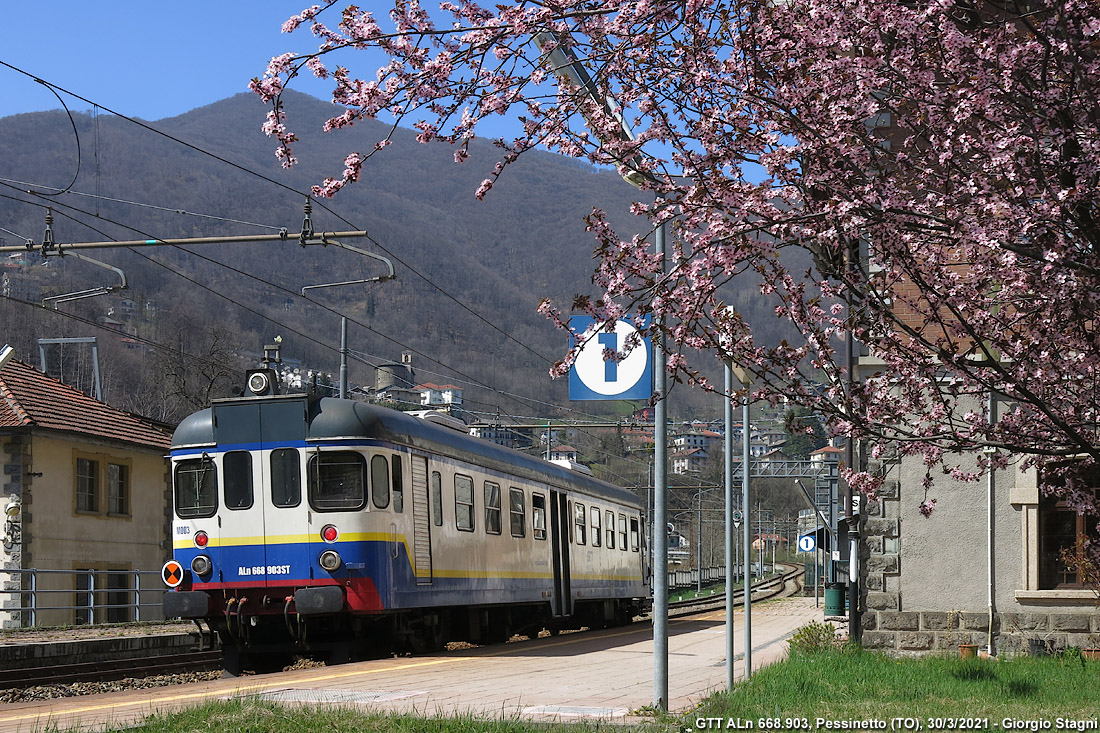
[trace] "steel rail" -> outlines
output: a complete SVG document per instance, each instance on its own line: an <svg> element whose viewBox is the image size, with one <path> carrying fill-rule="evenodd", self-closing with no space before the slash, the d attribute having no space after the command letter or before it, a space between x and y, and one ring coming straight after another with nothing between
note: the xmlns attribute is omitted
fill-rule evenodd
<svg viewBox="0 0 1100 733"><path fill-rule="evenodd" d="M795 580L804 573L804 569L796 565L787 563L776 563L791 569L779 575L752 585L751 590L753 602L775 597L784 591L788 582ZM709 597L690 599L669 603L670 612L675 610L677 616L684 616L698 613L702 613L724 608L726 603L724 594ZM734 595L735 605L744 605L744 589L736 589Z"/></svg>
<svg viewBox="0 0 1100 733"><path fill-rule="evenodd" d="M34 686L115 680L131 677L144 677L162 674L174 674L188 672L210 671L221 669L221 650L210 650L201 652L185 653L136 658L132 657L86 663L51 665L18 669L0 669L0 689L24 688Z"/></svg>

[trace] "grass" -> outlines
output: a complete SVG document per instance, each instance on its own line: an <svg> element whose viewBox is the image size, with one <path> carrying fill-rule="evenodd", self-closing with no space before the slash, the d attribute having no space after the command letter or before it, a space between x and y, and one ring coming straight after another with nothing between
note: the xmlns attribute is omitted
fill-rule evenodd
<svg viewBox="0 0 1100 733"><path fill-rule="evenodd" d="M691 716L757 719L762 716L808 718L812 727L815 719L886 719L899 716L920 718L950 716L989 718L991 728L1007 717L1029 720L1058 718L1095 719L1100 706L1100 662L1085 661L1077 655L1047 658L1018 657L1001 661L940 656L899 660L857 649L835 649L806 654L795 653L786 661L761 669L746 683L708 698Z"/></svg>
<svg viewBox="0 0 1100 733"><path fill-rule="evenodd" d="M212 730L223 733L310 733L317 731L360 733L547 733L551 731L570 731L576 733L587 731L623 730L619 725L605 723L558 724L519 720L482 720L470 716L450 717L422 717L409 714L391 714L344 706L290 706L248 697L225 701L211 702L182 711L151 716L139 725L118 730L142 733L205 733ZM661 732L670 730L667 724L660 727Z"/></svg>
<svg viewBox="0 0 1100 733"><path fill-rule="evenodd" d="M782 729L815 730L816 719L868 721L903 717L920 719L928 732L928 717L988 718L988 730L1000 728L1003 718L1050 722L1053 731L1055 719L1095 720L1100 709L1100 664L1072 654L1042 658L1020 657L1002 661L958 658L954 656L896 659L852 648L832 649L795 653L788 659L762 669L732 691L715 694L681 716L641 710L634 715L651 719L635 726L607 722L547 723L514 719L482 720L470 716L434 717L382 713L352 706L321 707L285 705L251 698L212 702L182 711L152 716L129 730L147 733L196 733L212 729L228 733L305 733L315 730L411 733L527 733L605 731L674 731L699 728L697 721L705 717L753 721L759 731L761 718L807 720L806 726L778 726Z"/></svg>

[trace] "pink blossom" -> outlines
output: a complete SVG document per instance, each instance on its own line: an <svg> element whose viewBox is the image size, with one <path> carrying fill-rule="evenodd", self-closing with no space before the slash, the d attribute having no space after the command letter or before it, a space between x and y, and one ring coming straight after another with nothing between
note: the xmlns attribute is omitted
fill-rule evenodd
<svg viewBox="0 0 1100 733"><path fill-rule="evenodd" d="M956 3L897 0L819 0L661 3L612 0L484 4L449 0L430 13L417 2L401 2L386 16L348 7L335 25L321 25L316 6L287 21L288 32L307 25L319 42L315 54L276 56L250 87L272 106L263 130L279 140L278 156L290 165L294 135L288 128L279 97L303 65L333 82L333 101L343 108L323 126L331 133L379 115L415 129L417 141L455 144L455 162L468 160L466 146L489 116L522 114L522 130L514 140L495 140L498 158L474 194L483 200L507 166L534 147L643 175L632 231L616 231L598 209L587 218L596 253L592 291L576 307L598 318L642 312L666 316L665 325L647 327L671 346L667 368L685 381L705 388L711 359L736 360L757 375L753 394L766 401L791 400L827 416L831 433L871 444L873 456L913 457L932 475L968 482L1016 457L1035 471L1069 455L1100 459L1100 328L1100 120L1092 106L1100 91L1100 11L1093 0L1036 0L1020 18L1014 6L999 6L997 18L963 17ZM530 37L551 31L589 69L592 88L562 84ZM332 195L359 178L380 145L333 165L317 195ZM871 365L851 384L844 355L848 338L858 343ZM653 254L652 231L670 222L670 253L664 262ZM994 422L981 406L991 390L1013 405ZM787 341L777 344L760 337L777 317L786 321ZM973 469L959 456L984 446L1000 451ZM339 50L350 67L362 53L359 73L321 60ZM846 477L874 494L874 470ZM539 308L561 326L567 320L562 307ZM738 299L748 279L754 283L751 298ZM568 370L568 353L553 371Z"/></svg>

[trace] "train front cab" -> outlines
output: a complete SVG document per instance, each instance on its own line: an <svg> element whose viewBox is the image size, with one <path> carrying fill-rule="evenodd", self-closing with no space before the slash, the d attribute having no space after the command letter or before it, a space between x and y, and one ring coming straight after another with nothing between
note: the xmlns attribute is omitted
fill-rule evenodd
<svg viewBox="0 0 1100 733"><path fill-rule="evenodd" d="M362 509L366 497L365 472L351 463L366 461L362 455L345 451L305 450L308 403L306 397L225 400L185 420L178 429L173 449L174 559L186 569L180 587L164 596L166 617L205 618L218 633L228 654L245 647L291 650L301 641L304 616L334 617L344 610L349 567L335 548L340 533L335 524L326 523L325 503L332 502L347 510ZM379 607L377 595L359 583L348 597L364 610ZM311 473L316 486L312 496L305 496ZM357 487L349 485L352 472L361 476Z"/></svg>

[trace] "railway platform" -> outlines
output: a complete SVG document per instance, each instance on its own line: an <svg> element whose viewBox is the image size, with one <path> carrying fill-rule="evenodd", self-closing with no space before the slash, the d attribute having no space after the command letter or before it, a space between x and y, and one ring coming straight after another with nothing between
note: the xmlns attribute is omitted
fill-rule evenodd
<svg viewBox="0 0 1100 733"><path fill-rule="evenodd" d="M518 717L545 720L591 720L628 721L653 702L652 627L645 622L630 626L422 656L392 658L185 685L0 706L0 733L19 731L126 726L153 712L168 712L208 700L252 695L292 704L359 704L376 709L418 713L427 716L466 714L495 719ZM669 635L669 708L674 711L685 710L725 684L725 611L721 610L672 620ZM781 658L786 652L785 640L799 627L822 616L811 598L790 597L753 606L753 669ZM740 610L735 615L735 677L743 676L743 618Z"/></svg>
<svg viewBox="0 0 1100 733"><path fill-rule="evenodd" d="M213 642L208 633L200 635L194 623L153 623L110 626L81 626L54 629L8 630L0 633L0 669L9 677L18 670L60 664L96 663L124 657L129 658L151 657L190 652L210 647Z"/></svg>

